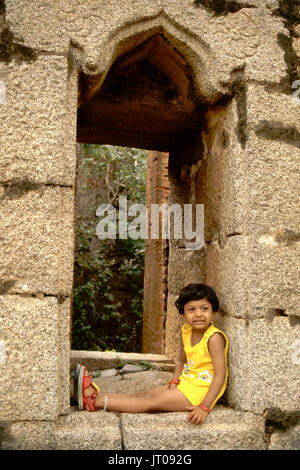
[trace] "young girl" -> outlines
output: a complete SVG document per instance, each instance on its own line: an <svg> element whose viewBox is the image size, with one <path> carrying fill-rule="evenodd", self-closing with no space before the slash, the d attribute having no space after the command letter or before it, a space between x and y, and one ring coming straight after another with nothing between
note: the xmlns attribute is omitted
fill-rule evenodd
<svg viewBox="0 0 300 470"><path fill-rule="evenodd" d="M225 391L227 380L227 361L228 341L226 335L212 324L219 307L219 301L213 289L205 284L190 284L183 288L175 304L179 312L184 318L185 323L182 328L181 346L173 378L164 386L145 392L134 394L101 394L97 385L93 383L84 366L80 364L76 364L75 379L75 391L78 401L79 410L86 409L93 412L99 409L120 412L138 413L150 411L190 411L187 420L195 424L203 424L208 414Z"/></svg>

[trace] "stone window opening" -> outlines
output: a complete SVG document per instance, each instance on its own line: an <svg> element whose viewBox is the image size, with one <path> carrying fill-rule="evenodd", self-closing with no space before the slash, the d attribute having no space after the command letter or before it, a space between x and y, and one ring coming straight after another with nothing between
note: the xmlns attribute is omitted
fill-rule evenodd
<svg viewBox="0 0 300 470"><path fill-rule="evenodd" d="M183 184L178 184L184 173L198 158L203 149L201 134L204 105L196 99L191 68L177 50L161 32L157 32L143 42L118 55L105 77L80 73L79 80L79 104L77 122L77 143L124 146L144 149L148 150L147 171L147 207L149 216L151 203L161 204L180 196L179 204L190 202L190 194L189 182L183 180ZM142 353L166 354L166 330L168 295L168 264L169 240L163 240L146 239L144 286L144 305Z"/></svg>

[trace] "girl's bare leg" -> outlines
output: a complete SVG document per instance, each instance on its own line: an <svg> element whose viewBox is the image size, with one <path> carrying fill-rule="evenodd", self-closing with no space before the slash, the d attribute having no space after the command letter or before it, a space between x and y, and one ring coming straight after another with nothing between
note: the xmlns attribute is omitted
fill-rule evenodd
<svg viewBox="0 0 300 470"><path fill-rule="evenodd" d="M104 398L106 395L108 399L107 404L107 410L112 411L121 412L138 413L150 411L187 411L187 407L192 405L189 401L177 388L169 389L167 385L166 386L160 387L151 391L133 395L123 394L98 394L95 401L96 409L102 409L104 406ZM85 391L85 396L91 395L94 391L93 387L88 387Z"/></svg>
<svg viewBox="0 0 300 470"><path fill-rule="evenodd" d="M145 397L147 396L152 397L157 395L155 394L159 394L163 391L168 389L168 385L164 385L164 386L157 387L157 388L146 391L140 392L133 394L136 397Z"/></svg>

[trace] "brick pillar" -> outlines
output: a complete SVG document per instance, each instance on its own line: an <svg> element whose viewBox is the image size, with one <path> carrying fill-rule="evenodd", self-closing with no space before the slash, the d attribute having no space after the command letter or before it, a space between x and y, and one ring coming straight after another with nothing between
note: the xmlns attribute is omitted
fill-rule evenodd
<svg viewBox="0 0 300 470"><path fill-rule="evenodd" d="M149 353L164 354L165 350L165 326L167 286L168 240L157 239L152 241L150 237L151 225L151 204L162 204L166 202L169 194L168 163L169 154L155 151L148 152L147 165L147 185L146 194L147 208L149 217L148 234L148 240L146 240L145 253L144 296L143 329L143 338L142 353Z"/></svg>

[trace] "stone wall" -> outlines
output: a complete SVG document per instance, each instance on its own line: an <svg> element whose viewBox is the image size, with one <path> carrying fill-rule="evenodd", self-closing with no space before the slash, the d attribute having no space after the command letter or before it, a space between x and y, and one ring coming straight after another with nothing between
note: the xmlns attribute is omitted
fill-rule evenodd
<svg viewBox="0 0 300 470"><path fill-rule="evenodd" d="M0 189L1 199L1 222L0 299L0 336L2 348L1 363L1 405L0 420L55 420L59 414L69 412L69 340L70 302L72 291L74 240L73 214L74 210L74 193L76 130L77 75L70 70L67 54L44 53L42 48L36 49L19 42L20 35L15 35L10 28L10 6L7 1L2 20L0 78L5 85L5 97L0 105L1 121Z"/></svg>
<svg viewBox="0 0 300 470"><path fill-rule="evenodd" d="M241 0L232 2L203 0L128 0L124 2L99 0L90 3L74 0L67 2L7 0L0 2L0 117L1 121L0 152L1 255L0 260L0 422L44 421L53 427L59 416L69 412L69 326L72 297L74 242L74 196L76 165L76 141L132 146L169 153L170 203L203 203L205 210L205 244L202 250L186 251L182 240L169 239L168 288L165 355L175 358L180 322L173 303L181 287L190 281L207 282L216 289L222 303L218 324L227 334L230 342L227 402L234 409L261 415L275 408L293 415L299 406L299 201L299 183L300 107L295 95L299 73L299 3L280 0Z"/></svg>
<svg viewBox="0 0 300 470"><path fill-rule="evenodd" d="M273 136L296 129L299 110L287 95L266 92L263 86L248 84L247 89L247 137L245 149L237 144L235 130L238 124L238 110L233 101L225 119L211 121L210 131L216 142L218 134L220 145L214 144L198 175L199 187L203 187L201 182L205 180L206 191L199 195L207 210L206 238L208 242L206 252L206 282L215 286L220 296L222 308L219 324L227 331L231 343L230 362L230 379L228 389L229 402L243 409L260 411L273 406L288 410L298 409L299 366L293 359L293 348L299 336L299 293L295 283L299 262L299 244L296 240L299 217L299 206L295 205L299 191L299 185L296 173L298 145ZM273 138L260 132L261 128L272 130ZM214 173L214 179L207 188L208 173ZM211 190L215 198L208 198ZM223 147L220 142L226 136Z"/></svg>

